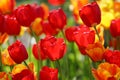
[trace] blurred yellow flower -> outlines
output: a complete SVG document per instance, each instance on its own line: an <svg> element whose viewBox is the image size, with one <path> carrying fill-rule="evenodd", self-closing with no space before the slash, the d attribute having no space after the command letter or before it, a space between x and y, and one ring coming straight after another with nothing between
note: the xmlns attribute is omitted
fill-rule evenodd
<svg viewBox="0 0 120 80"><path fill-rule="evenodd" d="M14 0L0 0L0 10L3 14L10 13L12 12L16 3L16 1Z"/></svg>
<svg viewBox="0 0 120 80"><path fill-rule="evenodd" d="M13 61L9 55L8 50L6 49L2 52L1 56L2 54L2 63L5 65L11 66L15 64L15 62Z"/></svg>

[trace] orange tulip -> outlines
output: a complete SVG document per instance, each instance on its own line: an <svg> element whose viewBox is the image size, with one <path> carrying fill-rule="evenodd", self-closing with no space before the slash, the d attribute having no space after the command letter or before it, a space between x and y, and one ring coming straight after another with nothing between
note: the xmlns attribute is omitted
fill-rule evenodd
<svg viewBox="0 0 120 80"><path fill-rule="evenodd" d="M40 23L42 23L42 19L40 18L36 18L32 24L31 29L32 27L33 32L34 31L36 35L38 35L42 34L43 30L42 28L42 24Z"/></svg>
<svg viewBox="0 0 120 80"><path fill-rule="evenodd" d="M106 62L105 63L101 63L98 67L97 69L92 69L92 72L96 80L119 80L120 78L120 69L117 65L113 64L110 64Z"/></svg>
<svg viewBox="0 0 120 80"><path fill-rule="evenodd" d="M9 55L8 50L6 48L2 53L2 63L5 65L9 65L10 66L15 64L15 63L11 58Z"/></svg>
<svg viewBox="0 0 120 80"><path fill-rule="evenodd" d="M2 33L4 34L0 33L0 45L5 42L8 38L8 34L4 33Z"/></svg>
<svg viewBox="0 0 120 80"><path fill-rule="evenodd" d="M0 80L9 80L8 75L6 72L0 72Z"/></svg>
<svg viewBox="0 0 120 80"><path fill-rule="evenodd" d="M0 0L0 10L3 14L10 13L12 12L15 6L16 2L15 0Z"/></svg>
<svg viewBox="0 0 120 80"><path fill-rule="evenodd" d="M103 59L103 55L105 50L104 46L99 42L96 43L92 44L89 44L86 49L86 53L94 62L99 61L101 61Z"/></svg>

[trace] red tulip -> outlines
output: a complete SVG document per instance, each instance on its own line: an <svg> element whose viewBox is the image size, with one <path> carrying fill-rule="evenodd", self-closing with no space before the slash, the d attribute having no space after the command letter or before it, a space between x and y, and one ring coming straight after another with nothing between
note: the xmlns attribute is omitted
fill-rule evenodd
<svg viewBox="0 0 120 80"><path fill-rule="evenodd" d="M119 66L120 68L120 51L116 50L112 51L110 50L106 50L104 54L104 59L108 62L112 64L115 64Z"/></svg>
<svg viewBox="0 0 120 80"><path fill-rule="evenodd" d="M48 1L51 5L56 6L61 5L65 3L65 0L48 0Z"/></svg>
<svg viewBox="0 0 120 80"><path fill-rule="evenodd" d="M36 17L34 8L30 5L29 4L27 5L23 5L19 7L15 10L15 14L18 21L21 25L29 27Z"/></svg>
<svg viewBox="0 0 120 80"><path fill-rule="evenodd" d="M19 73L16 74L12 76L12 80L35 80L33 72L29 71L31 70L25 69Z"/></svg>
<svg viewBox="0 0 120 80"><path fill-rule="evenodd" d="M120 25L120 19L115 19L113 20L112 21L110 27L110 32L113 37L115 37L120 36L120 27L119 29Z"/></svg>
<svg viewBox="0 0 120 80"><path fill-rule="evenodd" d="M28 58L28 55L25 47L21 42L17 40L17 41L8 47L9 54L12 59L17 63L19 64L20 63Z"/></svg>
<svg viewBox="0 0 120 80"><path fill-rule="evenodd" d="M52 27L49 22L44 22L42 23L43 31L46 35L55 35L59 32L58 31L57 29Z"/></svg>
<svg viewBox="0 0 120 80"><path fill-rule="evenodd" d="M36 4L33 4L32 7L34 8L35 12L34 16L35 14L36 16L37 17L44 19L45 12L44 11L43 7Z"/></svg>
<svg viewBox="0 0 120 80"><path fill-rule="evenodd" d="M67 40L73 42L71 41L75 41L74 35L75 36L79 31L80 27L78 26L74 26L76 27L71 27L66 29L65 32L65 33Z"/></svg>
<svg viewBox="0 0 120 80"><path fill-rule="evenodd" d="M85 49L89 44L93 44L95 40L95 33L92 29L91 31L90 28L84 25L81 25L79 28L79 32L78 30L74 36L75 41L77 44L82 54L86 54Z"/></svg>
<svg viewBox="0 0 120 80"><path fill-rule="evenodd" d="M47 58L47 56L44 54L41 48L40 44L41 45L41 42L39 40L38 45L36 44L33 45L33 48L32 48L33 54L36 59L40 59L43 60ZM40 53L38 54L38 53ZM40 54L40 55L39 55ZM40 57L40 58L39 58Z"/></svg>
<svg viewBox="0 0 120 80"><path fill-rule="evenodd" d="M4 25L6 33L10 35L19 35L20 31L21 28L19 23L17 21L15 16L13 15L6 15L5 18L5 23L4 21L5 24Z"/></svg>
<svg viewBox="0 0 120 80"><path fill-rule="evenodd" d="M41 69L40 74L40 80L58 80L58 70L56 69L50 68L46 66L45 66Z"/></svg>
<svg viewBox="0 0 120 80"><path fill-rule="evenodd" d="M2 13L0 13L0 33L4 33L4 25L3 27L4 21L4 15L3 17Z"/></svg>
<svg viewBox="0 0 120 80"><path fill-rule="evenodd" d="M44 53L48 56L49 59L53 61L61 59L64 55L66 51L66 44L65 44L63 39L61 38L56 39L55 37L51 36L47 36L46 38L41 40L41 48L42 48Z"/></svg>
<svg viewBox="0 0 120 80"><path fill-rule="evenodd" d="M53 26L54 28L63 29L66 24L66 20L67 22L66 17L66 16L62 9L57 9L59 10L52 10L49 14L48 19L52 27Z"/></svg>
<svg viewBox="0 0 120 80"><path fill-rule="evenodd" d="M95 26L96 25L100 23L101 19L101 12L99 7L97 3L95 2L93 2L84 6L80 9L79 14L84 24L88 26L89 27Z"/></svg>

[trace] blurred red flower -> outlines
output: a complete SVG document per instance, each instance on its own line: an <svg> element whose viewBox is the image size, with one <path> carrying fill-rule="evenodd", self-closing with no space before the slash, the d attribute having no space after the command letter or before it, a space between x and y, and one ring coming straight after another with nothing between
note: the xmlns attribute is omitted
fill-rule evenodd
<svg viewBox="0 0 120 80"><path fill-rule="evenodd" d="M66 0L48 0L48 1L51 5L56 6L64 4Z"/></svg>
<svg viewBox="0 0 120 80"><path fill-rule="evenodd" d="M56 69L50 68L46 66L45 66L41 69L40 74L40 80L58 80L58 70Z"/></svg>
<svg viewBox="0 0 120 80"><path fill-rule="evenodd" d="M44 53L46 54L49 59L53 61L58 60L62 58L66 52L66 44L65 44L63 39L61 38L56 39L55 37L51 36L46 36L46 38L41 40L41 48L42 48Z"/></svg>
<svg viewBox="0 0 120 80"><path fill-rule="evenodd" d="M113 50L109 50L107 49L104 54L104 59L108 62L112 64L115 64L119 66L120 68L120 51L116 50L112 51Z"/></svg>
<svg viewBox="0 0 120 80"><path fill-rule="evenodd" d="M26 5L22 5L18 7L15 11L15 14L18 21L21 25L28 27L30 27L31 23L33 22L36 17L35 11L33 7L31 7L33 6L28 4Z"/></svg>
<svg viewBox="0 0 120 80"><path fill-rule="evenodd" d="M19 73L16 74L12 76L12 80L35 80L34 75L34 73L28 69L25 69Z"/></svg>
<svg viewBox="0 0 120 80"><path fill-rule="evenodd" d="M120 17L119 19L115 19L111 21L110 30L111 35L114 37L120 36L120 27L119 29L120 25Z"/></svg>
<svg viewBox="0 0 120 80"><path fill-rule="evenodd" d="M5 32L10 35L19 35L21 27L20 26L20 25L16 19L17 18L13 15L5 15L5 20L4 24Z"/></svg>
<svg viewBox="0 0 120 80"><path fill-rule="evenodd" d="M40 45L41 45L41 41L37 42L39 43L33 45L32 51L35 58L38 59L39 59L43 60L47 58L47 57L43 52ZM38 53L39 53L39 54L38 55ZM39 58L39 57L40 57L41 58Z"/></svg>
<svg viewBox="0 0 120 80"><path fill-rule="evenodd" d="M62 29L63 29L67 22L66 18L67 20L66 15L65 13L64 13L62 9L58 9L56 10L52 10L49 14L48 18L49 22L51 25L52 26L55 28Z"/></svg>
<svg viewBox="0 0 120 80"><path fill-rule="evenodd" d="M19 64L20 63L28 58L28 54L25 47L21 42L17 40L17 41L13 43L13 44L8 47L9 54L12 59L17 63Z"/></svg>
<svg viewBox="0 0 120 80"><path fill-rule="evenodd" d="M80 9L79 14L84 24L88 26L88 27L92 27L95 26L100 23L101 19L101 12L99 7L97 3L95 2L93 2L84 6Z"/></svg>

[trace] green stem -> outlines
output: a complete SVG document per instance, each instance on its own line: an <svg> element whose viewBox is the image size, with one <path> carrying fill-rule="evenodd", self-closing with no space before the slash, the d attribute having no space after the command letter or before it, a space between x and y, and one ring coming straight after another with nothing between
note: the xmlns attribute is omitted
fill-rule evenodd
<svg viewBox="0 0 120 80"><path fill-rule="evenodd" d="M58 66L58 70L59 69L62 80L64 80L64 79L61 67L59 60L56 61L56 62Z"/></svg>
<svg viewBox="0 0 120 80"><path fill-rule="evenodd" d="M94 28L98 37L99 41L101 41L100 36L97 29L96 30L96 26L94 26Z"/></svg>
<svg viewBox="0 0 120 80"><path fill-rule="evenodd" d="M2 72L2 61L1 50L1 44L0 46L0 72Z"/></svg>
<svg viewBox="0 0 120 80"><path fill-rule="evenodd" d="M24 63L27 67L30 71L31 70L25 60Z"/></svg>
<svg viewBox="0 0 120 80"><path fill-rule="evenodd" d="M66 69L65 70L66 80L68 80L69 76L69 71L68 58L68 54L66 50L66 54L64 58L63 58L65 62L64 61L64 65ZM61 30L63 37L65 41L66 46L67 44L67 40L64 34L63 30L62 31Z"/></svg>
<svg viewBox="0 0 120 80"><path fill-rule="evenodd" d="M88 56L85 56L88 64L90 66L86 66L89 67L88 71L89 75L89 79L92 80L93 80L91 71L92 69L91 61L90 60Z"/></svg>
<svg viewBox="0 0 120 80"><path fill-rule="evenodd" d="M38 44L39 40L39 39L34 32L30 26L30 29L34 38L35 38L38 50L38 56L39 58L40 59L40 49ZM40 60L39 60L37 62L38 63L37 66L37 72L38 80L40 80L39 71L41 69L42 65L42 61Z"/></svg>

